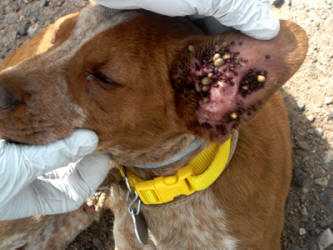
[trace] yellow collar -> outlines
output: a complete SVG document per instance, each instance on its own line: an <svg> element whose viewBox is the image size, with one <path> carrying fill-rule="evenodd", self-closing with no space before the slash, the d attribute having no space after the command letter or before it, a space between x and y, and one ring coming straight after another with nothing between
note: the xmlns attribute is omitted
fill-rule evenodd
<svg viewBox="0 0 333 250"><path fill-rule="evenodd" d="M151 180L143 180L130 171L126 173L129 184L133 190L137 193L143 203L149 205L164 204L172 201L177 197L183 195L187 196L199 191L206 189L213 184L226 168L232 153L232 140L230 137L226 142L221 145L212 143L205 148L186 165L177 171L175 175L163 177L157 177Z"/></svg>

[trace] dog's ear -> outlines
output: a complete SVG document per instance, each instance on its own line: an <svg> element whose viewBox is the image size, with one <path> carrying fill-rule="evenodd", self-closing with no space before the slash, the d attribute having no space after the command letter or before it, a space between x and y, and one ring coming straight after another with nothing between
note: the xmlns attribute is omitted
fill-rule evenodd
<svg viewBox="0 0 333 250"><path fill-rule="evenodd" d="M277 37L269 41L259 41L236 32L226 33L217 37L193 39L187 42L185 48L179 52L177 59L173 63L170 75L175 93L176 108L179 116L183 119L190 130L199 135L208 134L211 139L218 139L222 140L229 134L232 129L237 128L242 121L250 118L267 99L295 73L304 61L307 50L307 36L303 29L291 21L281 21L281 30Z"/></svg>
<svg viewBox="0 0 333 250"><path fill-rule="evenodd" d="M50 25L35 36L31 39L27 40L24 44L10 54L0 65L0 71L6 68L13 66L18 63L28 59L34 56L44 53L49 50L55 48L65 41L71 34L76 24L79 13L75 13L63 17L59 19L54 23Z"/></svg>

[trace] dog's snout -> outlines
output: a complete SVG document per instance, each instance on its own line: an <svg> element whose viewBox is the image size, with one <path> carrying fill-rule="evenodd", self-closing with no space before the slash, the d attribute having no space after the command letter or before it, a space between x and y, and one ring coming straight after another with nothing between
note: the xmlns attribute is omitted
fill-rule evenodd
<svg viewBox="0 0 333 250"><path fill-rule="evenodd" d="M19 104L19 100L15 94L7 88L3 86L0 85L0 110L6 109L13 108Z"/></svg>

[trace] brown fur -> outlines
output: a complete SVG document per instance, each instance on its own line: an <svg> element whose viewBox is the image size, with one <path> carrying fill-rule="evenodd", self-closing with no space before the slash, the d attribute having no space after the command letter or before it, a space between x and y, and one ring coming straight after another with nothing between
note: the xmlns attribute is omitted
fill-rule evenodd
<svg viewBox="0 0 333 250"><path fill-rule="evenodd" d="M5 138L25 143L42 144L64 137L78 127L88 128L96 131L101 140L100 149L110 153L117 162L127 166L163 160L190 144L195 134L207 138L204 131L192 130L189 124L194 115L193 111L182 107L176 107L169 72L179 52L191 41L202 40L203 44L210 41L211 37L203 37L197 29L185 19L173 19L145 13L123 14L128 16L122 21L114 20L113 27L106 12L96 7L90 7L79 16L75 14L66 17L54 25L49 27L11 55L0 66L0 83L21 99L21 104L14 109L1 111L0 134ZM196 194L188 200L177 204L158 207L144 207L144 211L152 236L159 249L234 249L276 249L280 249L280 236L283 224L283 210L291 176L291 147L287 113L280 95L275 93L253 119L241 126L238 147L229 167L212 187L205 191ZM271 42L253 41L238 33L230 33L223 36L227 40L240 40L250 43L242 49L253 65L263 64L259 58L267 53L272 54L272 63L267 66L270 70L269 91L257 97L263 102L282 84L290 78L302 63L307 49L306 36L301 28L290 22L282 22L281 34ZM8 245L0 243L0 248L24 245L31 248L38 242L43 249L56 241L58 245L53 248L61 248L91 221L91 217L80 210L66 215L42 217L39 222L31 219L0 223L0 242L8 241ZM115 214L114 236L118 249L140 248L134 237L132 227L127 214L124 192L120 186L114 185L109 203ZM88 75L97 71L102 72L117 83L110 86L96 79L87 80ZM145 176L155 174L150 171L143 170ZM10 240L9 235L15 235L16 239ZM63 227L64 217L68 226ZM154 247L151 241L147 249ZM29 243L34 238L34 244Z"/></svg>

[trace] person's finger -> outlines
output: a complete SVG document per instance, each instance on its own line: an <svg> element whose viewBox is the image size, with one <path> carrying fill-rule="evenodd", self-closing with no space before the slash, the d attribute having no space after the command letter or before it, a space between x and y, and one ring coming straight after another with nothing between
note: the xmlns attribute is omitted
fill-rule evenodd
<svg viewBox="0 0 333 250"><path fill-rule="evenodd" d="M4 204L8 202L12 197L17 195L24 187L33 181L39 176L54 169L65 166L72 162L80 159L85 155L90 153L95 150L98 140L97 136L93 132L85 130L80 130L73 133L69 138L44 146L22 146L15 144L6 142L3 140L0 141L0 174L1 178L0 187L1 192L0 199L0 203Z"/></svg>
<svg viewBox="0 0 333 250"><path fill-rule="evenodd" d="M97 187L103 182L107 175L111 167L110 164L110 157L104 154L92 154L94 155L89 155L83 159L77 167L77 171L80 178L79 180L87 184L91 190L96 190Z"/></svg>
<svg viewBox="0 0 333 250"><path fill-rule="evenodd" d="M266 40L274 38L278 33L280 29L280 23L278 19L273 15L270 2L267 0L220 0L215 7L211 9L210 13L199 13L204 14L212 15L216 18L223 24L227 26L232 27L248 35L257 39Z"/></svg>
<svg viewBox="0 0 333 250"><path fill-rule="evenodd" d="M9 220L20 219L38 215L46 215L63 213L77 209L84 201L82 198L73 199L73 198L68 196L64 193L48 182L44 180L37 180L32 183L22 190L14 197L8 202L4 206L0 206L0 221Z"/></svg>
<svg viewBox="0 0 333 250"><path fill-rule="evenodd" d="M110 168L109 163L110 159L105 155L88 155L79 163L75 166L73 164L67 168L63 168L61 176L57 176L57 178L39 178L25 188L20 192L4 206L0 206L0 220L7 220L23 218L41 214L58 214L72 211L79 208L96 190L106 177Z"/></svg>
<svg viewBox="0 0 333 250"><path fill-rule="evenodd" d="M62 169L60 175L56 174L58 178L41 178L39 179L45 187L43 188L39 188L39 195L44 202L42 203L51 204L55 210L50 209L48 205L42 208L42 213L58 213L71 211L78 208L89 197L94 194L99 185L104 181L110 169L110 159L107 155L101 154L93 154L85 157L77 164L71 164L67 169L67 173L65 172L66 168ZM55 199L51 197L60 197L65 200L62 204L59 199ZM55 174L58 170L54 170ZM45 185L49 185L48 189Z"/></svg>
<svg viewBox="0 0 333 250"><path fill-rule="evenodd" d="M181 16L192 15L197 14L197 11L191 3L188 3L192 1L182 0L96 0L97 4L114 9L145 9L157 13L164 15L173 16Z"/></svg>
<svg viewBox="0 0 333 250"><path fill-rule="evenodd" d="M34 190L30 184L29 186L22 190L17 194L8 202L0 204L0 221L19 219L32 216L35 215L40 214L40 208L39 204L36 200L36 195Z"/></svg>
<svg viewBox="0 0 333 250"><path fill-rule="evenodd" d="M58 168L63 167L71 163L79 160L86 155L92 153L96 148L98 143L98 139L97 135L93 132L88 130L77 130L69 137L51 144L42 146L21 146L22 156L29 167L34 168L30 171L34 172L34 176L38 176Z"/></svg>
<svg viewBox="0 0 333 250"><path fill-rule="evenodd" d="M97 0L96 3L110 8L119 9L134 9L143 8L158 13L170 16L203 15L201 16L213 16L219 20L223 25L234 28L248 35L258 39L268 40L274 37L278 34L280 28L278 19L274 17L269 0L196 0Z"/></svg>

